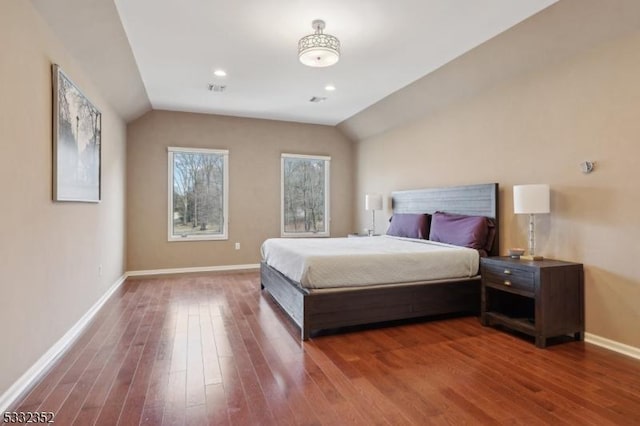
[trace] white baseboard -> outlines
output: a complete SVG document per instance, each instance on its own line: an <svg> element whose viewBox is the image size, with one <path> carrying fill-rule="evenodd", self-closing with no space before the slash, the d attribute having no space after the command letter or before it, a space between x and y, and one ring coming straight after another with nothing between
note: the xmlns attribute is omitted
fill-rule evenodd
<svg viewBox="0 0 640 426"><path fill-rule="evenodd" d="M209 272L224 271L247 270L260 269L260 264L243 264L241 265L223 265L219 266L197 267L184 268L162 269L148 270L130 271L126 273L127 277L145 276L188 273Z"/></svg>
<svg viewBox="0 0 640 426"><path fill-rule="evenodd" d="M126 273L118 279L84 315L43 355L5 392L0 397L0 413L7 411L11 404L15 403L23 394L35 381L39 380L48 369L79 336L96 314L109 298L124 282L127 276Z"/></svg>
<svg viewBox="0 0 640 426"><path fill-rule="evenodd" d="M585 342L586 342L617 352L640 360L640 348L635 347L628 345L615 341L596 335L589 333L585 333Z"/></svg>

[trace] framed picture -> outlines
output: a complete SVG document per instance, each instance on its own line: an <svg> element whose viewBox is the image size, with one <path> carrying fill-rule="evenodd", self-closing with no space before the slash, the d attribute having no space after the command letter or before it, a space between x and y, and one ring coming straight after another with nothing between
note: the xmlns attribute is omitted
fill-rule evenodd
<svg viewBox="0 0 640 426"><path fill-rule="evenodd" d="M101 113L83 94L58 65L52 65L53 80L53 201L99 202L101 198Z"/></svg>

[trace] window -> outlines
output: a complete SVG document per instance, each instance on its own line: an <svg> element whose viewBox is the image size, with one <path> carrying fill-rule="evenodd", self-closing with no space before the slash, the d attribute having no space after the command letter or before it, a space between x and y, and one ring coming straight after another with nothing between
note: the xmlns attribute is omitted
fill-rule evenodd
<svg viewBox="0 0 640 426"><path fill-rule="evenodd" d="M202 240L228 240L228 150L222 150L180 148L168 147L169 181L169 226L168 237L169 241Z"/></svg>
<svg viewBox="0 0 640 426"><path fill-rule="evenodd" d="M329 193L330 157L287 154L282 154L281 161L281 233L283 237L329 236Z"/></svg>

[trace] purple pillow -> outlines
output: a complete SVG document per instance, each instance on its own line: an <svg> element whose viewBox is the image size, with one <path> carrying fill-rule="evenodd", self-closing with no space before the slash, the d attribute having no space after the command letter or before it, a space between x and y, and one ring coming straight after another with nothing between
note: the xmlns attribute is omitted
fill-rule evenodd
<svg viewBox="0 0 640 426"><path fill-rule="evenodd" d="M421 239L427 239L429 232L430 215L426 214L394 214L391 219L391 223L387 231L387 235L402 237Z"/></svg>
<svg viewBox="0 0 640 426"><path fill-rule="evenodd" d="M465 215L437 212L432 216L430 234L429 240L481 250L486 249L487 239L489 232L489 219L483 216L469 216Z"/></svg>

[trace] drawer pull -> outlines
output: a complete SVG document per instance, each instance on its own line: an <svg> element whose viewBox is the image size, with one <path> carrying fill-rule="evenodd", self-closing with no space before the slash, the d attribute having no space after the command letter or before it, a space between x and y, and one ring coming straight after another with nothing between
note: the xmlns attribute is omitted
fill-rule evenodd
<svg viewBox="0 0 640 426"><path fill-rule="evenodd" d="M510 275L512 274L511 270L507 269L505 269L504 272L505 275Z"/></svg>
<svg viewBox="0 0 640 426"><path fill-rule="evenodd" d="M505 280L504 283L505 286L510 286L512 285L511 281L507 280Z"/></svg>

